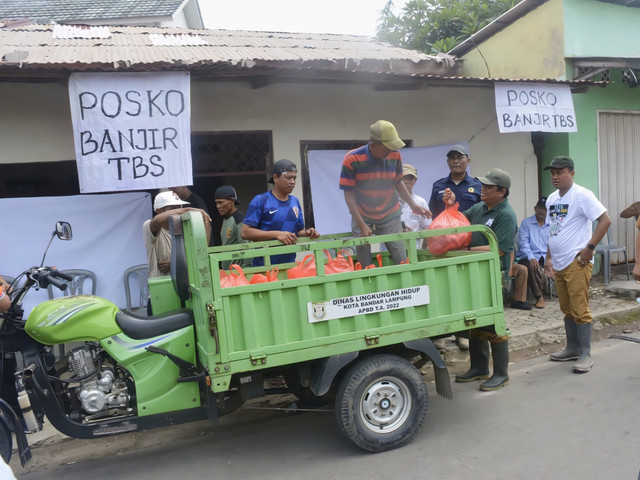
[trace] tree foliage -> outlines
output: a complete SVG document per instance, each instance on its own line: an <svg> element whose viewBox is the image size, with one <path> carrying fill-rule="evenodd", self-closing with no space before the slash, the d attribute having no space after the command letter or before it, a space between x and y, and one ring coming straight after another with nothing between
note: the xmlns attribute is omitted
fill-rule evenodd
<svg viewBox="0 0 640 480"><path fill-rule="evenodd" d="M389 0L380 14L376 38L396 46L425 52L431 54L448 51L499 16L517 4L520 0L408 0L399 15L395 15L393 11L394 5L393 0Z"/></svg>

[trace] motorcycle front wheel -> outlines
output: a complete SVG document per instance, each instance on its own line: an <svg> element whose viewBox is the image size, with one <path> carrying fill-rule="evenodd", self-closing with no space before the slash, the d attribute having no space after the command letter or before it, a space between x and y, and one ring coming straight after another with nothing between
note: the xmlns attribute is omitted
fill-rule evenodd
<svg viewBox="0 0 640 480"><path fill-rule="evenodd" d="M0 455L4 461L8 464L10 460L12 452L12 433L11 431L4 421L0 419Z"/></svg>

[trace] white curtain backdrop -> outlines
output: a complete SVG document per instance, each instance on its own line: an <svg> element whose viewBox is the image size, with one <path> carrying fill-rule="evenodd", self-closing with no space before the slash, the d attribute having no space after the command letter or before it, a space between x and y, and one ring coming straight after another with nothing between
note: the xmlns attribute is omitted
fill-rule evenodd
<svg viewBox="0 0 640 480"><path fill-rule="evenodd" d="M325 150L313 150L308 152L309 175L311 187L315 227L321 234L351 232L351 218L344 200L343 191L339 189L339 181L342 163L347 151ZM424 198L428 203L432 189L432 184L437 180L449 174L446 158L447 153L454 144L463 145L468 148L468 143L462 142L433 146L413 148L405 148L400 151L403 162L413 165L418 171L418 179L413 189L413 193Z"/></svg>
<svg viewBox="0 0 640 480"><path fill-rule="evenodd" d="M148 193L132 192L128 193L72 196L0 199L0 208L3 213L3 228L0 237L0 249L3 253L0 262L0 274L16 277L29 267L40 265L44 251L55 227L56 220L71 222L73 233L72 241L64 241L54 238L44 264L56 266L59 270L74 269L85 269L93 271L97 277L97 295L116 303L121 309L125 307L123 274L127 268L139 264L146 264L146 252L142 237L142 223L152 215L151 197ZM24 306L26 316L35 305L48 299L46 289L37 292L33 290L28 294Z"/></svg>

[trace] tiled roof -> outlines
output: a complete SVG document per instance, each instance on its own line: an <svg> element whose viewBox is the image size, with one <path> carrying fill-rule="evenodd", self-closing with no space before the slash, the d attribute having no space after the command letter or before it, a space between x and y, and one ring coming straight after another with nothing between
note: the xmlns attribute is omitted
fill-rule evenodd
<svg viewBox="0 0 640 480"><path fill-rule="evenodd" d="M398 48L360 36L322 34L288 33L125 26L89 27L61 25L25 25L0 28L0 73L13 72L128 71L162 70L171 69L206 70L212 68L232 67L247 70L262 67L276 67L282 69L314 68L345 72L373 72L415 74L450 74L454 64L450 56L435 57L419 52Z"/></svg>
<svg viewBox="0 0 640 480"><path fill-rule="evenodd" d="M52 0L0 0L0 20L15 20L30 18L46 19L61 23L72 20L85 20L139 17L171 16L180 10L185 0Z"/></svg>

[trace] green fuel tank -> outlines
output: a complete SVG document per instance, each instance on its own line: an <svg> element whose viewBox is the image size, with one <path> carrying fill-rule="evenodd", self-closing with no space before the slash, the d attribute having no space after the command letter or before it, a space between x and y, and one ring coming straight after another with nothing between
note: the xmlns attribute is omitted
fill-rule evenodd
<svg viewBox="0 0 640 480"><path fill-rule="evenodd" d="M28 318L24 329L29 335L42 344L51 345L75 341L98 341L122 331L115 320L115 316L119 309L115 304L97 296L87 295L78 295L43 302L33 309Z"/></svg>

